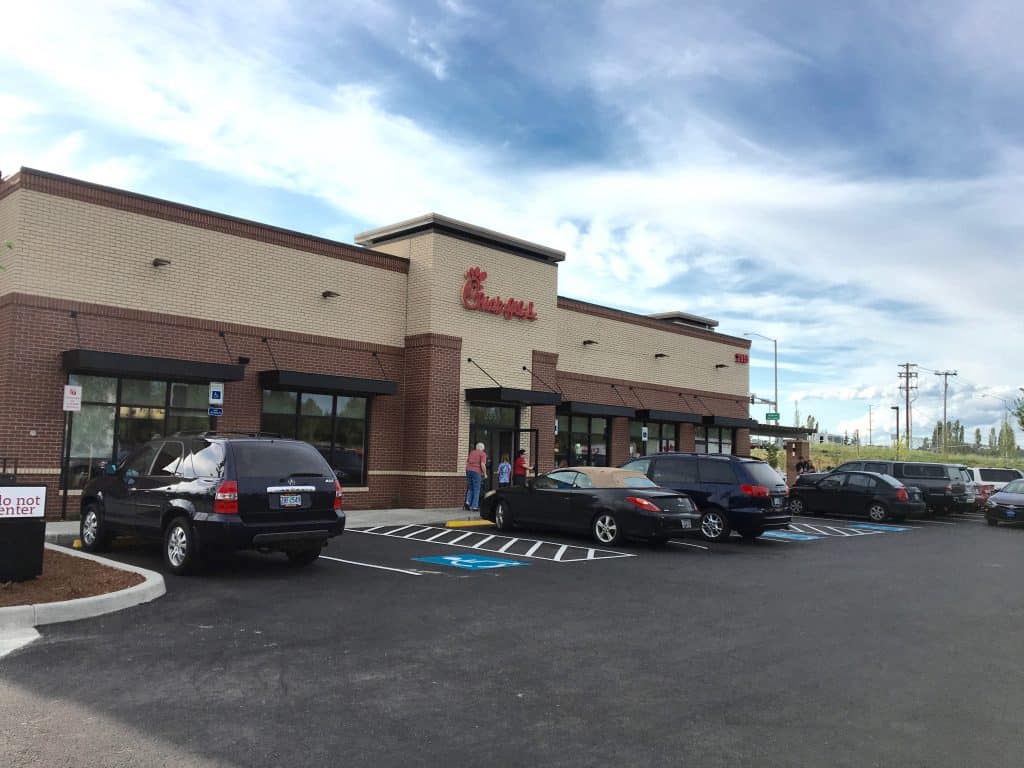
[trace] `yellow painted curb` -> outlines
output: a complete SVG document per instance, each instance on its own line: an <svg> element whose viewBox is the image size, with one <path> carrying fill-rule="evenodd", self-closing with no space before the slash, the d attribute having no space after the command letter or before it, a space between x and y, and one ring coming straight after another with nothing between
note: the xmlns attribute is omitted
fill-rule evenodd
<svg viewBox="0 0 1024 768"><path fill-rule="evenodd" d="M75 549L81 549L82 545L81 544L81 540L79 539L75 539L72 543L72 547Z"/></svg>
<svg viewBox="0 0 1024 768"><path fill-rule="evenodd" d="M480 519L482 520L452 520L445 523L445 527L452 528L477 527L486 527L495 525L491 521Z"/></svg>

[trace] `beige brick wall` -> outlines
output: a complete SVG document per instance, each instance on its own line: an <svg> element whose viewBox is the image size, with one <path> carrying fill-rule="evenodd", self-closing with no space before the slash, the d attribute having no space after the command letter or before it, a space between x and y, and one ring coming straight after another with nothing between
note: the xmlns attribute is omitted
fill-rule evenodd
<svg viewBox="0 0 1024 768"><path fill-rule="evenodd" d="M749 392L749 365L735 363L735 353L747 351L736 346L591 315L561 308L557 310L559 370L624 379L645 383L710 391L742 396ZM664 352L668 357L658 360L653 357L656 352ZM585 346L581 343L586 339L595 340L597 344ZM728 368L716 369L716 363L725 363Z"/></svg>
<svg viewBox="0 0 1024 768"><path fill-rule="evenodd" d="M405 328L406 275L386 270L64 198L22 189L0 202L9 206L13 197L24 207L17 255L0 289L88 302L397 346L404 344ZM170 259L172 265L156 269L150 264L155 257ZM338 292L339 298L322 299L324 289Z"/></svg>
<svg viewBox="0 0 1024 768"><path fill-rule="evenodd" d="M19 225L20 205L19 194L15 192L0 199L0 266L5 267L4 271L0 271L0 295L10 292L12 279L11 272L20 249L20 238ZM13 249L7 249L3 244L10 240L14 245Z"/></svg>

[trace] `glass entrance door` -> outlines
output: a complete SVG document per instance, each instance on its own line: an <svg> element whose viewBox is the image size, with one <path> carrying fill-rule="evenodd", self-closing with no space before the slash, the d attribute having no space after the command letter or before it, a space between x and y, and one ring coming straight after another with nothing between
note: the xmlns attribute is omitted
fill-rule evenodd
<svg viewBox="0 0 1024 768"><path fill-rule="evenodd" d="M477 443L483 443L488 460L488 472L484 480L484 492L497 487L497 468L503 455L509 455L511 462L514 451L514 434L517 430L519 419L518 408L511 406L470 405L470 431L469 450L473 449Z"/></svg>

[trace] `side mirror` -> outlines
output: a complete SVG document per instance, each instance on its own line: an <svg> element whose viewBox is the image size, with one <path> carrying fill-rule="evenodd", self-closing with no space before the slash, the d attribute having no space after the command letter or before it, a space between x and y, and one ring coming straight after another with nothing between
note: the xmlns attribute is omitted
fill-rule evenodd
<svg viewBox="0 0 1024 768"><path fill-rule="evenodd" d="M110 462L105 465L103 470L105 475L114 476L117 472L117 464L114 462Z"/></svg>

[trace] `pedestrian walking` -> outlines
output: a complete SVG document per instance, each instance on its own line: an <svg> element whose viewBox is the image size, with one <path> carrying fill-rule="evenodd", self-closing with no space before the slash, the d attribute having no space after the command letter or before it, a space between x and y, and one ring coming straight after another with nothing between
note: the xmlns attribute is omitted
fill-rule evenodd
<svg viewBox="0 0 1024 768"><path fill-rule="evenodd" d="M498 468L498 487L507 487L511 484L511 480L513 467L509 460L509 456L506 453L502 458Z"/></svg>
<svg viewBox="0 0 1024 768"><path fill-rule="evenodd" d="M478 442L475 447L469 454L466 465L467 483L467 490L464 508L470 511L478 512L483 475L486 473L487 455L484 450L483 442Z"/></svg>
<svg viewBox="0 0 1024 768"><path fill-rule="evenodd" d="M518 449L513 470L513 485L518 486L526 486L527 469L526 454L525 449Z"/></svg>

